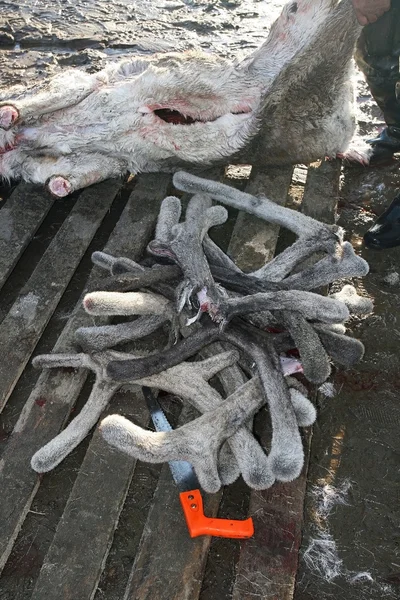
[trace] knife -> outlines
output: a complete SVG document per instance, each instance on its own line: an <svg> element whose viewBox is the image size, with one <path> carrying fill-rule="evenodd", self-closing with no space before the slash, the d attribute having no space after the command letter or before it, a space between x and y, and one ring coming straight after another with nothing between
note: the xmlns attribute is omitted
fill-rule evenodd
<svg viewBox="0 0 400 600"><path fill-rule="evenodd" d="M245 520L233 520L217 518L211 518L204 515L202 497L200 491L200 485L192 465L188 462L179 460L168 462L174 480L179 490L179 495L189 533L192 538L203 535L231 538L250 538L254 532L253 521L251 517ZM150 388L143 387L143 393L153 422L156 430L161 432L172 431L172 428L159 403Z"/></svg>

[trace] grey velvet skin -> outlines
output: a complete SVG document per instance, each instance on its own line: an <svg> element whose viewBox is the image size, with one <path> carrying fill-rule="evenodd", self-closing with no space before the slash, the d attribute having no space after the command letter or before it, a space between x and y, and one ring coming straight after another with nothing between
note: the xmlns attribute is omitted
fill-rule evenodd
<svg viewBox="0 0 400 600"><path fill-rule="evenodd" d="M96 380L89 399L82 410L60 434L35 453L31 462L33 468L38 472L47 472L59 464L84 438L97 421L121 383L109 379L107 375L107 365L112 359L121 358L125 355L114 352L104 352L90 356L85 354L67 355L42 355L35 358L33 363L35 367L50 368L61 367L88 368L96 373ZM177 394L181 392L183 397L189 400L200 410L213 412L215 395L221 404L223 399L206 382L220 370L232 364L237 358L234 352L226 352L203 362L192 365L181 364L152 377L134 380L137 385L150 386ZM218 450L224 440L232 434L259 407L260 401L258 396L258 401L248 402L245 412L239 407L232 417L224 438L226 417L220 417L221 411L209 417L210 422L216 424L218 420L222 421L216 449ZM160 457L172 452L171 459L179 459L182 449L187 447L190 454L191 441L185 435L185 426L178 432L172 432L170 443L163 448L159 445L160 454L154 454ZM218 451L214 458L214 464L211 475L207 479L207 468L204 474L200 466L198 474L206 489L213 491L215 475L218 470L217 462ZM222 464L220 471L229 475L232 467ZM174 455L174 439L180 439L182 444ZM246 399L251 393L254 398L254 386L248 386L250 391L245 394ZM209 388L214 391L211 398ZM187 454L184 459L191 460ZM152 462L164 462L163 459ZM236 407L234 402L232 408Z"/></svg>
<svg viewBox="0 0 400 600"><path fill-rule="evenodd" d="M364 314L373 308L370 300L359 296L353 286L346 285L342 291L326 297L313 292L313 288L342 278L364 275L369 267L342 238L342 230L327 226L286 208L278 207L265 198L255 198L228 187L180 172L175 179L178 186L195 192L182 222L180 200L169 196L162 204L151 251L154 257L172 260L176 265L139 264L125 257L113 257L100 251L93 254L93 261L107 271L107 287L127 285L118 278L129 275L136 291L95 290L85 295L82 306L94 317L125 316L125 322L77 329L76 340L88 353L38 356L34 361L34 366L46 368L65 366L90 369L96 373L95 384L86 405L65 430L34 454L31 466L40 473L55 467L89 432L118 388L123 385L141 385L173 393L196 408L203 415L174 431L164 434L146 431L120 416L107 417L99 429L111 445L139 459L154 462L184 459L192 462L203 488L211 493L232 482L241 474L248 485L256 489L266 489L276 481L291 481L301 473L304 457L299 428L313 423L317 414L304 388L296 379L285 377L279 353L297 346L306 380L320 385L329 375L332 361L344 366L351 366L362 357L364 349L360 342L345 335L344 321L352 314ZM256 273L244 274L208 236L208 229L226 218L225 208L210 206L212 197L287 227L298 234L298 241ZM160 345L151 354L141 355L109 349L143 338L161 327L168 328L174 343L165 349ZM272 427L270 451L266 452L251 432L253 415L264 405L268 406ZM217 374L227 397L222 396L208 381ZM314 266L301 268L303 260L323 251ZM198 363L197 356L208 357Z"/></svg>
<svg viewBox="0 0 400 600"><path fill-rule="evenodd" d="M248 484L260 489L271 486L275 479L271 465L271 456L267 457L248 429L244 425L264 402L258 378L248 381L225 400L206 382L221 370L231 366L238 358L235 352L229 351L200 362L180 364L150 377L135 380L135 384L152 387L176 394L193 405L202 413L208 413L207 418L196 420L195 424L186 425L162 437L136 426L128 428L136 434L130 443L122 444L120 438L120 422L109 418L104 421L107 425L101 430L109 443L142 460L153 462L163 462L167 460L189 460L194 466L204 490L211 492L217 491L221 485L231 483L241 471ZM90 396L83 409L60 434L35 453L30 464L38 472L47 472L59 464L84 438L96 423L120 384L107 378L107 365L111 359L122 358L123 355L113 352L104 352L91 357L85 354L69 355L43 355L34 359L34 367L50 368L61 367L88 368L96 372L96 380ZM315 416L315 410L310 402L296 389L291 392L298 417L297 427L311 424ZM232 454L220 452L221 446L228 437ZM210 436L214 439L214 444L209 445Z"/></svg>
<svg viewBox="0 0 400 600"><path fill-rule="evenodd" d="M209 229L213 226L223 224L227 218L227 210L220 206L213 206L209 195L194 195L187 206L185 222L180 223L176 220L180 212L178 208L179 199L170 197L163 201L156 231L156 238L149 244L148 249L153 255L170 258L180 266L184 276L181 288L180 296L177 300L178 312L186 305L193 293L205 288L212 306L219 304L219 300L222 296L221 292L215 284L205 255L202 248L202 242Z"/></svg>

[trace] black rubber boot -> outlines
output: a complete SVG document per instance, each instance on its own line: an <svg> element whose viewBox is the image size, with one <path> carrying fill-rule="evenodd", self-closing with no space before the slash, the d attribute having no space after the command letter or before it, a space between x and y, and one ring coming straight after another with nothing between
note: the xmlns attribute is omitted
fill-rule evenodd
<svg viewBox="0 0 400 600"><path fill-rule="evenodd" d="M393 161L393 155L398 152L400 152L400 127L388 126L375 138L366 141L371 145L374 150L370 156L369 165L370 167L388 164Z"/></svg>
<svg viewBox="0 0 400 600"><path fill-rule="evenodd" d="M376 221L372 227L368 230L364 236L364 243L369 248L377 250L391 248L400 245L400 195L397 195L388 208Z"/></svg>
<svg viewBox="0 0 400 600"><path fill-rule="evenodd" d="M370 158L370 165L374 166L391 162L394 153L400 152L400 103L399 99L400 85L399 63L400 43L400 0L392 0L391 9L374 23L364 27L358 41L355 57L358 66L363 73L372 95L377 104L383 112L385 122L387 126L380 135L368 142L373 147L373 152Z"/></svg>

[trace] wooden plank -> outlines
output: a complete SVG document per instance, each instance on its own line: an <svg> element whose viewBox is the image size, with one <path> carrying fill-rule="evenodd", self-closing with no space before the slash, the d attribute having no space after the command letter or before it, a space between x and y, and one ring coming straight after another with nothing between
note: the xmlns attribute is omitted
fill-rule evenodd
<svg viewBox="0 0 400 600"><path fill-rule="evenodd" d="M36 451L59 432L67 418L86 379L87 371L68 372L64 370L51 370L42 373L25 406L5 448L0 461L0 488L2 496L0 504L0 570L4 566L36 492L40 479L30 466L30 459ZM104 250L116 256L123 255L138 259L142 252L153 230L161 199L165 196L169 179L167 175L149 175L139 180ZM74 333L78 327L92 325L92 319L82 308L79 300L73 315L62 332L54 350L56 352L73 352ZM104 276L104 272L94 267L87 285L93 288Z"/></svg>
<svg viewBox="0 0 400 600"><path fill-rule="evenodd" d="M227 252L244 271L250 271L260 268L264 263L272 258L279 232L279 226L270 224L244 212L239 212ZM208 597L205 588L211 588L210 597L226 597L227 591L227 577L214 577L214 570L215 560L219 565L219 569L230 572L235 570L236 557L240 552L238 541L229 540L229 553L223 552L228 540L217 540L213 545L208 559L201 597ZM282 205L286 203L288 190L292 175L292 167L286 169L268 169L268 173L262 172L256 168L252 169L245 191L255 195L264 195ZM228 500L231 489L224 491L224 500L228 491ZM240 547L244 544L240 540Z"/></svg>
<svg viewBox="0 0 400 600"><path fill-rule="evenodd" d="M232 600L248 600L256 598L275 600L287 600L293 598L294 584L298 561L298 551L300 546L304 496L296 481L289 483L276 483L270 489L252 494L250 505L250 513L253 517L255 532L254 537L246 541L243 546L239 562L238 573L233 592Z"/></svg>
<svg viewBox="0 0 400 600"><path fill-rule="evenodd" d="M291 483L277 483L268 490L251 493L249 513L253 516L255 531L254 537L243 544L238 566L238 572L233 591L233 600L248 600L256 598L268 598L272 600L292 600L298 564L298 556L301 540L301 534L311 434L311 427L304 431L305 463L301 476ZM336 165L323 163L320 167L312 167L308 175L303 202L303 211L315 218L328 215L333 220L339 173ZM268 440L264 439L263 443L268 447Z"/></svg>
<svg viewBox="0 0 400 600"><path fill-rule="evenodd" d="M86 454L50 547L46 556L32 595L31 600L41 600L54 597L54 590L57 590L57 597L67 600L77 600L77 589L79 600L92 599L95 593L113 537L114 531L122 509L136 463L135 459L110 447L96 430ZM137 388L129 392L129 400L123 404L130 406L127 416L140 426L144 427L148 426L148 415L141 389ZM106 413L110 414L116 411L110 407ZM87 551L81 552L84 547Z"/></svg>
<svg viewBox="0 0 400 600"><path fill-rule="evenodd" d="M2 410L20 376L61 297L99 226L104 218L121 186L121 182L109 180L103 187L91 188L84 191L44 254L33 273L0 326L0 355L8 359L0 363L0 410Z"/></svg>
<svg viewBox="0 0 400 600"><path fill-rule="evenodd" d="M310 165L308 169L308 175L305 187L303 200L301 208L302 212L320 221L331 224L335 222L337 205L339 193L339 187L341 167L341 160L324 161Z"/></svg>
<svg viewBox="0 0 400 600"><path fill-rule="evenodd" d="M263 492L252 491L250 496L249 513L253 518L255 529L254 537L242 543L237 572L232 594L235 600L242 600L252 597L269 597L271 579L273 570L268 567L268 562L271 558L269 544L271 535L266 536L265 527L266 515L270 506L267 498L270 489ZM248 271L261 267L273 257L280 230L279 226L267 223L250 215L243 213L242 219L238 219L229 248L229 253L241 268ZM285 205L292 176L292 168L283 169L272 169L267 172L261 172L253 169L246 191L255 195L263 194L281 205ZM264 445L268 448L269 438L269 430L267 426L264 432ZM258 249L255 254L254 248ZM265 418L265 414L260 417Z"/></svg>
<svg viewBox="0 0 400 600"><path fill-rule="evenodd" d="M12 270L28 244L35 234L54 202L55 198L38 187L30 184L20 183L12 193L10 197L2 208L0 215L0 290Z"/></svg>
<svg viewBox="0 0 400 600"><path fill-rule="evenodd" d="M164 465L160 476L153 503L148 515L144 531L125 594L123 600L152 600L156 599L181 600L196 600L200 592L203 572L211 539L208 535L192 539L189 535L179 499L179 491L172 478L168 465ZM208 516L216 516L221 498L221 492L211 495L203 493L204 511ZM179 426L196 416L190 407L185 406L179 421Z"/></svg>
<svg viewBox="0 0 400 600"><path fill-rule="evenodd" d="M194 600L199 597L204 569L211 540L210 536L194 539L189 537L178 497L178 490L172 479L169 469L166 465L162 470L151 508L146 523L144 532L124 598L139 600L158 598L168 598L168 600ZM205 505L205 513L210 516L216 516L222 496L222 491L212 495L203 494ZM196 416L192 409L185 406L178 424L184 424ZM218 179L220 175L219 169L205 172L204 177ZM209 349L205 349L199 354L209 357ZM212 345L221 351L221 345ZM231 383L225 380L224 385Z"/></svg>
<svg viewBox="0 0 400 600"><path fill-rule="evenodd" d="M269 224L254 216L240 211L237 219L229 247L229 253L241 269L245 271L256 270L272 259L279 232L279 225ZM293 167L287 168L271 168L265 173L253 167L250 178L245 191L256 196L263 195L280 205L286 205L288 190L291 180Z"/></svg>
<svg viewBox="0 0 400 600"><path fill-rule="evenodd" d="M162 471L158 486L154 496L154 503L149 513L140 547L132 571L131 577L125 595L125 600L148 600L152 598L164 598L180 600L195 599L200 595L202 576L210 543L210 538L190 540L186 530L181 508L178 500L176 487L171 478L169 470L166 466ZM273 179L280 183L276 185L276 197L285 201L287 196L287 189L291 180L291 169L282 178L282 170L273 173ZM264 243L270 234L266 232L267 226L256 219L250 219L247 229L261 235ZM221 493L207 497L207 514L216 515L220 503ZM250 185L250 193L258 193L265 190L260 177L254 172ZM257 264L254 251L245 254L250 268L256 268L264 263ZM242 221L240 231L244 230ZM186 422L184 418L179 423Z"/></svg>

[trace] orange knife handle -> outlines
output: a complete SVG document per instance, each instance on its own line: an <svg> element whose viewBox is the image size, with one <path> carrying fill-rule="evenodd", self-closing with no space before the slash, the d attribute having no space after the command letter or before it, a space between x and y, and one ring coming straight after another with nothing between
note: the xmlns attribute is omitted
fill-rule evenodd
<svg viewBox="0 0 400 600"><path fill-rule="evenodd" d="M245 520L234 520L206 517L203 512L203 503L200 491L197 489L180 493L180 499L190 536L195 537L202 535L207 535L230 538L248 538L252 536L254 532L252 517Z"/></svg>

